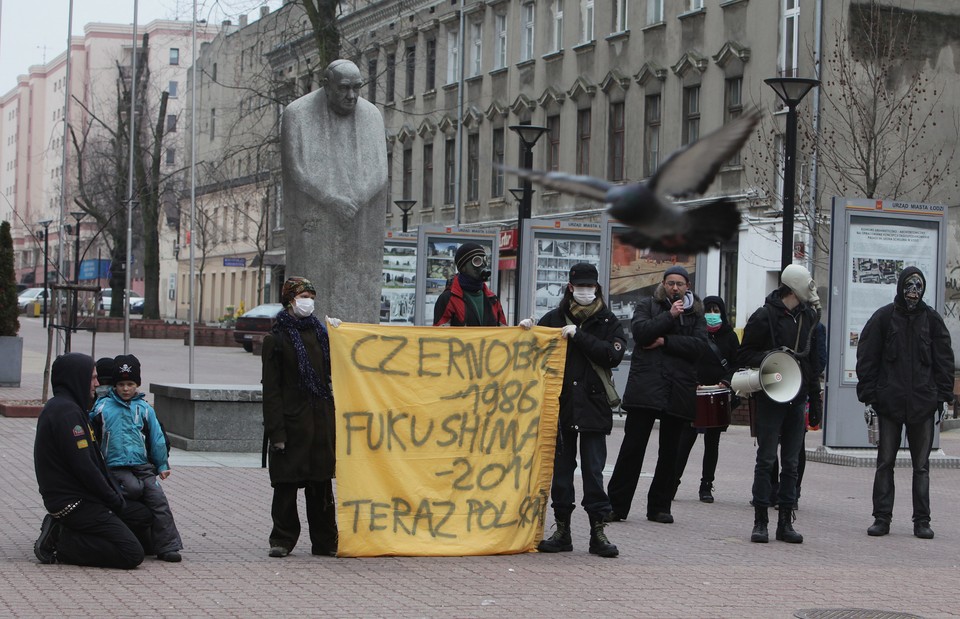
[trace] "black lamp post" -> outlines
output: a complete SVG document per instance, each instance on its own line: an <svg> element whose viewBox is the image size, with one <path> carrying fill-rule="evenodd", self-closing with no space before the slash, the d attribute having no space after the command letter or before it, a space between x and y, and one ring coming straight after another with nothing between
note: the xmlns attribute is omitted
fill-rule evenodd
<svg viewBox="0 0 960 619"><path fill-rule="evenodd" d="M44 242L43 257L44 262L43 265L43 286L44 290L43 297L43 327L47 328L48 295L49 297L48 280L49 264L48 260L49 240L49 226L53 220L44 220L37 223L43 227L42 233Z"/></svg>
<svg viewBox="0 0 960 619"><path fill-rule="evenodd" d="M788 77L777 77L764 80L775 92L787 107L787 114L784 152L783 233L782 231L783 243L781 257L781 271L793 262L794 209L796 161L797 107L809 91L820 84L819 80L806 78Z"/></svg>
<svg viewBox="0 0 960 619"><path fill-rule="evenodd" d="M402 210L402 230L405 234L408 230L408 220L409 212L417 202L416 200L408 199L400 199L393 202Z"/></svg>
<svg viewBox="0 0 960 619"><path fill-rule="evenodd" d="M515 323L519 322L521 282L521 268L522 256L521 252L523 221L531 217L532 189L529 179L522 179L522 198L519 203L517 226L517 241L515 279L514 318ZM523 159L521 168L533 169L533 148L541 136L548 131L548 127L526 124L508 126L517 134L521 140Z"/></svg>

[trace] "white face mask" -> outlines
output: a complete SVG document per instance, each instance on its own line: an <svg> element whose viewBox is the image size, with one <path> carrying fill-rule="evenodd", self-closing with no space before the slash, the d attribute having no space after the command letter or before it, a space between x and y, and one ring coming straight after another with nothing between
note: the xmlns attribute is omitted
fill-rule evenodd
<svg viewBox="0 0 960 619"><path fill-rule="evenodd" d="M314 311L315 307L315 303L314 299L308 298L296 298L293 307L294 314L298 317L303 318L310 316Z"/></svg>
<svg viewBox="0 0 960 619"><path fill-rule="evenodd" d="M573 293L573 297L576 302L581 305L590 305L596 298L596 288L592 286L574 286Z"/></svg>

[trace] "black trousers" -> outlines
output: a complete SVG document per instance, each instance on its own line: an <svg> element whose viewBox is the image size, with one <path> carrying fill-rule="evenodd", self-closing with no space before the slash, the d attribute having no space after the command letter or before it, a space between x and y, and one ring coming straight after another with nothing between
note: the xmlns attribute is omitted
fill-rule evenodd
<svg viewBox="0 0 960 619"><path fill-rule="evenodd" d="M556 448L551 494L553 507L557 520L568 520L575 507L574 473L577 467L577 441L579 441L583 488L582 506L589 515L601 516L609 512L612 507L603 486L603 470L606 459L606 436L599 432L590 432L580 433L574 430L561 429Z"/></svg>
<svg viewBox="0 0 960 619"><path fill-rule="evenodd" d="M932 448L934 433L934 417L933 413L920 423L905 423L882 416L878 416L880 436L877 459L877 466L873 489L873 517L891 521L895 494L894 481L894 469L904 424L911 458L913 474L912 484L913 510L912 518L914 522L922 521L929 522L930 518L929 483L929 456Z"/></svg>
<svg viewBox="0 0 960 619"><path fill-rule="evenodd" d="M628 411L624 427L624 437L608 487L608 493L612 509L619 517L627 517L639 480L646 448L655 422L659 416L659 451L654 477L648 492L647 514L670 513L675 487L677 454L681 430L686 422L679 418L654 409L639 408Z"/></svg>
<svg viewBox="0 0 960 619"><path fill-rule="evenodd" d="M806 430L804 411L805 403L778 403L762 396L757 402L756 428L757 432L757 451L753 487L753 504L757 507L767 507L774 504L791 508L796 501L798 467ZM778 446L780 450L780 462L782 467L780 473L778 492L773 494L771 476L776 474L776 463Z"/></svg>
<svg viewBox="0 0 960 619"><path fill-rule="evenodd" d="M704 442L704 450L701 479L701 484L712 484L715 479L715 474L718 461L720 436L725 428L705 428L702 432L688 423L682 428L678 446L676 473L678 482L682 477L692 449L698 437L702 434Z"/></svg>
<svg viewBox="0 0 960 619"><path fill-rule="evenodd" d="M56 555L59 563L107 568L134 569L144 560L144 543L149 544L149 530L153 520L152 514L146 506L136 501L127 501L118 515L105 506L92 501L84 500L71 513L56 521L62 526L56 546Z"/></svg>
<svg viewBox="0 0 960 619"><path fill-rule="evenodd" d="M271 547L280 546L291 552L296 545L300 535L301 527L297 505L298 489L303 487L305 491L306 509L312 553L326 555L337 551L338 531L336 521L336 508L331 479L326 481L295 483L283 483L275 484L271 514L273 521L273 527L269 540Z"/></svg>

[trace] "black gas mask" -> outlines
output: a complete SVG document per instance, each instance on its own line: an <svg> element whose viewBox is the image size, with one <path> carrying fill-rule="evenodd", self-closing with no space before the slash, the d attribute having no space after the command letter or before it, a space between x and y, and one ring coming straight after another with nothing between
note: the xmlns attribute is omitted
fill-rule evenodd
<svg viewBox="0 0 960 619"><path fill-rule="evenodd" d="M469 263L460 270L468 276L481 281L488 281L492 274L485 255L474 255Z"/></svg>

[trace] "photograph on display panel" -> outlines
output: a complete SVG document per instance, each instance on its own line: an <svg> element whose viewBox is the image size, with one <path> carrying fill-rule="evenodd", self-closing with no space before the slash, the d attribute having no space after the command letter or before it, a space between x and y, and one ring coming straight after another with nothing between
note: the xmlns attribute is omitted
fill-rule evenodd
<svg viewBox="0 0 960 619"><path fill-rule="evenodd" d="M425 324L432 324L434 309L437 299L446 288L457 273L454 257L461 244L468 242L474 242L483 247L489 262L493 258L493 240L489 238L467 238L442 235L428 235L427 240L425 260L426 261Z"/></svg>
<svg viewBox="0 0 960 619"><path fill-rule="evenodd" d="M384 246L380 319L380 324L413 325L415 316L416 255L417 251L415 243L392 243L388 240Z"/></svg>
<svg viewBox="0 0 960 619"><path fill-rule="evenodd" d="M581 237L551 233L537 233L535 239L536 286L534 316L536 321L548 312L558 306L563 296L569 277L570 268L577 263L586 262L599 267L600 257L600 237Z"/></svg>
<svg viewBox="0 0 960 619"><path fill-rule="evenodd" d="M683 266L690 274L690 289L694 289L696 278L696 255L688 254L667 254L634 247L620 241L615 227L612 236L610 262L610 281L608 295L610 309L620 320L628 339L625 359L629 359L632 354L634 344L631 329L631 323L637 303L644 298L651 297L662 280L665 270L675 265Z"/></svg>

